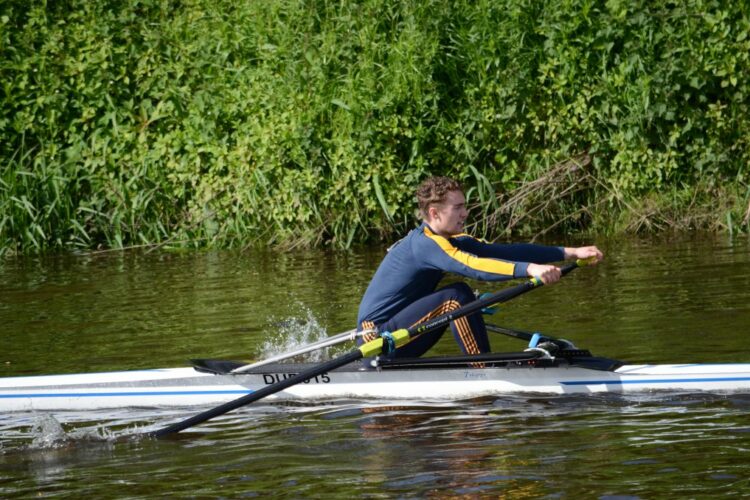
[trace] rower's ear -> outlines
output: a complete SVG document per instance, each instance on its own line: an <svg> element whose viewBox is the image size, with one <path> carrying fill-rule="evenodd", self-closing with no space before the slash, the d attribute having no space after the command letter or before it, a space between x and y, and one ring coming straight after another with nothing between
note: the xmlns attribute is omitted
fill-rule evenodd
<svg viewBox="0 0 750 500"><path fill-rule="evenodd" d="M439 210L437 205L433 204L429 206L428 205L427 212L428 217L430 220L434 220L438 217L439 213Z"/></svg>

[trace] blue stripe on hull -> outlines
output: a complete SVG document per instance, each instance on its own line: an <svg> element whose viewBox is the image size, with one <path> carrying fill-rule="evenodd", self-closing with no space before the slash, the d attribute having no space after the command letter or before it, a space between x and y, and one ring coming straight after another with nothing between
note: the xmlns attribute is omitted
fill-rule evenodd
<svg viewBox="0 0 750 500"><path fill-rule="evenodd" d="M745 376L741 377L720 377L704 378L648 379L640 380L636 379L632 380L590 380L574 381L560 382L561 385L568 385L572 386L585 385L616 385L639 384L659 384L682 383L705 383L746 381L750 381L750 377Z"/></svg>

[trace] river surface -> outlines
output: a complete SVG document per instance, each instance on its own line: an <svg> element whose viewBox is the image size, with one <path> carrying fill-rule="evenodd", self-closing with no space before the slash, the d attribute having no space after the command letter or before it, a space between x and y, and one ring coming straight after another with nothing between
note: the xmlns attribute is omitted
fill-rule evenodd
<svg viewBox="0 0 750 500"><path fill-rule="evenodd" d="M694 498L750 496L750 395L692 393L574 396L509 396L445 403L348 401L307 404L257 403L165 440L114 441L114 437L158 428L195 413L185 409L0 414L0 497L119 498L187 497L376 498L439 497L496 498ZM0 377L179 366L191 358L258 359L353 327L359 299L385 250L364 251L128 252L17 258L0 262ZM750 244L746 238L694 237L597 241L607 254L601 266L576 270L554 286L541 288L504 304L491 320L498 324L565 337L596 354L632 362L671 363L750 361ZM492 337L494 351L510 351L525 347L516 340ZM436 348L437 355L458 352L450 334ZM497 289L488 284L471 283L483 292Z"/></svg>

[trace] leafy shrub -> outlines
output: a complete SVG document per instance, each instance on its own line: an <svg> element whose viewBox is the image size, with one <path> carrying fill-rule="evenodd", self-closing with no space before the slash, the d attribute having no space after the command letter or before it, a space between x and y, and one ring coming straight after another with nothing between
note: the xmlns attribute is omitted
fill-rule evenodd
<svg viewBox="0 0 750 500"><path fill-rule="evenodd" d="M398 0L233 2L225 0L71 0L55 2L7 0L0 7L0 73L3 83L0 140L0 245L6 252L166 243L189 245L324 244L343 246L404 231L414 220L412 193L417 183L431 172L460 177L486 214L498 207L490 193L511 191L544 175L562 161L588 151L595 181L534 223L544 228L554 219L567 219L569 229L591 226L598 218L568 218L583 205L599 207L603 216L623 208L622 201L700 185L721 186L725 192L746 192L750 133L749 121L750 27L748 3L704 0L655 1L520 0L463 2Z"/></svg>

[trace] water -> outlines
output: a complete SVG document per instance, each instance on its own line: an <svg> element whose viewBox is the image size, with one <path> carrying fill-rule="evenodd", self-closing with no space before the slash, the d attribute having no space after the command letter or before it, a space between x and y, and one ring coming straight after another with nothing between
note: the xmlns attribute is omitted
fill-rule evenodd
<svg viewBox="0 0 750 500"><path fill-rule="evenodd" d="M7 414L0 416L0 497L266 497L477 497L693 498L750 496L750 396L741 394L657 393L631 396L512 396L436 404L348 401L319 404L255 404L165 440L114 441L112 437L138 433L193 414L182 409ZM380 249L347 253L310 252L118 253L9 260L0 266L0 376L185 365L189 357L256 358L353 327L358 301L382 253ZM750 361L746 338L750 321L750 250L747 239L703 238L603 241L608 260L598 268L577 270L555 286L539 289L502 306L494 323L563 336L599 354L635 362L699 362ZM520 349L519 341L493 337L494 350ZM441 355L456 352L452 339L447 335L436 349ZM484 292L494 287L475 283Z"/></svg>

